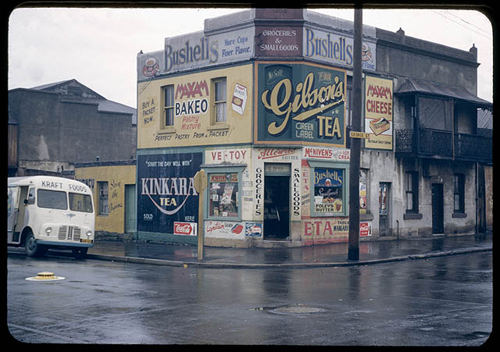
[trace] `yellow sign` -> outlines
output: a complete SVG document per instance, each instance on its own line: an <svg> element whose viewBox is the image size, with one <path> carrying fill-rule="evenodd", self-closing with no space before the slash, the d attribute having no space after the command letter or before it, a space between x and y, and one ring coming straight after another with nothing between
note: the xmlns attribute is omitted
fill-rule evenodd
<svg viewBox="0 0 500 352"><path fill-rule="evenodd" d="M199 72L189 73L174 76L170 75L150 81L138 83L138 148L158 148L211 145L226 145L251 142L252 138L251 130L252 124L253 89L253 71L252 64ZM215 102L216 85L219 92L217 110Z"/></svg>
<svg viewBox="0 0 500 352"><path fill-rule="evenodd" d="M365 122L365 132L370 134L370 138L365 141L365 148L392 150L393 146L393 80L367 75L365 77L365 102L364 106Z"/></svg>
<svg viewBox="0 0 500 352"><path fill-rule="evenodd" d="M198 193L200 193L204 191L207 186L207 178L206 174L204 170L201 170L197 172L194 177L194 187Z"/></svg>
<svg viewBox="0 0 500 352"><path fill-rule="evenodd" d="M354 131L350 131L350 136L351 138L368 139L370 138L370 133L358 132Z"/></svg>

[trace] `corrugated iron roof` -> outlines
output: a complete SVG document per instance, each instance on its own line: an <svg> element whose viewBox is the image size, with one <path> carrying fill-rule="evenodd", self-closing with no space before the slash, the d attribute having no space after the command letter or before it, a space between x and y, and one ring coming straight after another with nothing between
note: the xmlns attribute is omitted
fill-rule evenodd
<svg viewBox="0 0 500 352"><path fill-rule="evenodd" d="M465 89L461 87L457 87L438 83L410 78L406 78L405 81L397 91L396 94L408 94L421 93L453 98L466 101L476 105L477 107L481 108L492 109L493 104L470 93Z"/></svg>

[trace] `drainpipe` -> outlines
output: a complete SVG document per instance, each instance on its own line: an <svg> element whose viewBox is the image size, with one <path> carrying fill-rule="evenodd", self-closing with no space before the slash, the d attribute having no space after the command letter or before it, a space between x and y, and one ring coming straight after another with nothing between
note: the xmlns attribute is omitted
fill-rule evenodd
<svg viewBox="0 0 500 352"><path fill-rule="evenodd" d="M451 117L451 122L452 140L452 159L454 162L455 158L455 126L454 107L455 103L454 99L450 99L451 105L450 103L451 109L451 113L450 111Z"/></svg>
<svg viewBox="0 0 500 352"><path fill-rule="evenodd" d="M400 238L400 233L399 224L399 220L396 220L397 226L397 239L399 242Z"/></svg>

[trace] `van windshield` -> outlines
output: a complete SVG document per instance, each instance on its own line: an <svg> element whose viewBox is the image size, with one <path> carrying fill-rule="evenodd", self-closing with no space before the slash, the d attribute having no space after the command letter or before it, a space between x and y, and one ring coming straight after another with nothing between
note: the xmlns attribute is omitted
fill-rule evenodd
<svg viewBox="0 0 500 352"><path fill-rule="evenodd" d="M43 208L56 209L65 210L68 208L67 203L67 199L66 192L62 191L56 191L39 189L37 193L38 194L37 201L38 207Z"/></svg>
<svg viewBox="0 0 500 352"><path fill-rule="evenodd" d="M88 195L81 194L69 192L70 210L91 213L93 212L91 197Z"/></svg>

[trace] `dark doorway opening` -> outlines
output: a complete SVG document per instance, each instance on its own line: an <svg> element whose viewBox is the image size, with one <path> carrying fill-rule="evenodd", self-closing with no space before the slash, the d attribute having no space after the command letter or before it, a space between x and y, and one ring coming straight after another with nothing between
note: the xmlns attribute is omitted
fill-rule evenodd
<svg viewBox="0 0 500 352"><path fill-rule="evenodd" d="M444 215L443 188L443 184L432 184L432 234L444 234Z"/></svg>
<svg viewBox="0 0 500 352"><path fill-rule="evenodd" d="M289 209L290 176L265 176L264 205L264 240L283 240L289 237L289 218L290 214Z"/></svg>

